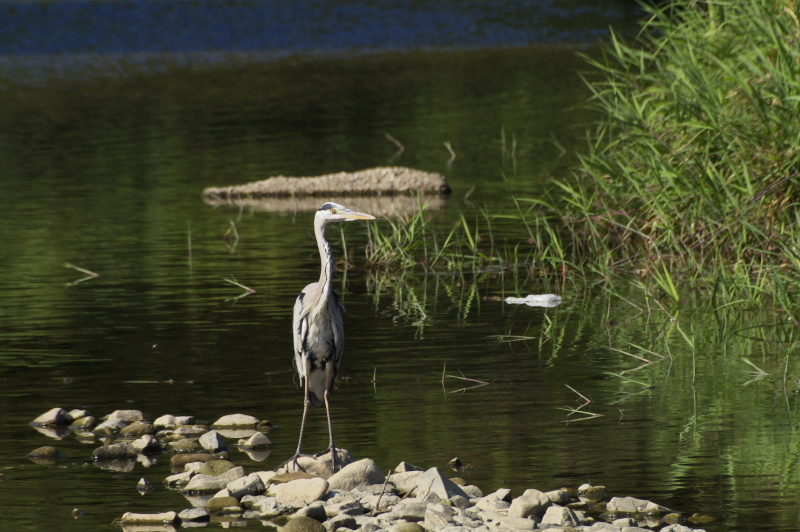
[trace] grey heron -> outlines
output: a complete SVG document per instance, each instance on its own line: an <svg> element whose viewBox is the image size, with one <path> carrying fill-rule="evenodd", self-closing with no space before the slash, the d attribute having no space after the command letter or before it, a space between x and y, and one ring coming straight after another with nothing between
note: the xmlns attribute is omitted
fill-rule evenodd
<svg viewBox="0 0 800 532"><path fill-rule="evenodd" d="M344 307L332 286L335 269L333 253L325 235L327 223L358 220L375 220L374 216L349 209L339 204L326 201L315 215L314 228L321 260L321 272L319 281L307 285L298 296L294 307L293 318L294 360L304 391L304 406L297 452L285 464L293 462L296 471L298 467L297 460L301 455L305 423L309 405L318 406L325 404L330 438L328 448L316 457L330 452L332 456L332 468L336 469L336 448L334 442L330 409L330 397L340 365L344 346L344 330L343 317Z"/></svg>

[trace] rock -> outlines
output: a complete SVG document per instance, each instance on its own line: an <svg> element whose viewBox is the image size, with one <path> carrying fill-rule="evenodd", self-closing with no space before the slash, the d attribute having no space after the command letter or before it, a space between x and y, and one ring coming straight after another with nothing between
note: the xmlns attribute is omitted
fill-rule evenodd
<svg viewBox="0 0 800 532"><path fill-rule="evenodd" d="M288 522L283 528L283 532L326 532L325 527L318 521L312 518L305 516L300 516L290 519Z"/></svg>
<svg viewBox="0 0 800 532"><path fill-rule="evenodd" d="M332 460L330 452L319 457L309 456L302 456L298 458L298 466L299 470L311 474L316 477L327 479L331 477L334 473ZM355 461L346 449L337 448L337 461L336 459L337 468L343 468ZM295 471L294 463L290 463L283 466L287 471L291 472Z"/></svg>
<svg viewBox="0 0 800 532"><path fill-rule="evenodd" d="M145 435L154 435L156 431L154 427L151 423L141 421L137 421L120 429L119 433L121 437L128 437L132 439L136 439Z"/></svg>
<svg viewBox="0 0 800 532"><path fill-rule="evenodd" d="M442 499L447 499L457 495L467 497L467 495L462 489L447 478L439 469L434 467L422 473L417 479L417 486L412 493L419 498L424 498L427 494L432 492L437 494Z"/></svg>
<svg viewBox="0 0 800 532"><path fill-rule="evenodd" d="M144 420L142 412L138 410L116 410L107 416L105 420L121 420L126 422L131 423Z"/></svg>
<svg viewBox="0 0 800 532"><path fill-rule="evenodd" d="M218 459L216 456L209 454L204 454L195 453L191 454L180 454L172 456L170 460L171 465L176 468L182 467L189 463L200 462L206 462Z"/></svg>
<svg viewBox="0 0 800 532"><path fill-rule="evenodd" d="M170 488L177 488L182 487L188 484L191 479L196 473L188 471L181 473L172 475L165 478L164 483Z"/></svg>
<svg viewBox="0 0 800 532"><path fill-rule="evenodd" d="M222 479L229 481L236 480L245 477L244 468L240 466L236 466L218 475L217 478Z"/></svg>
<svg viewBox="0 0 800 532"><path fill-rule="evenodd" d="M185 426L190 426L195 425L196 421L195 416L175 416L174 419L175 422L178 427Z"/></svg>
<svg viewBox="0 0 800 532"><path fill-rule="evenodd" d="M410 471L406 472L391 474L389 478L392 483L396 488L398 492L402 494L411 493L417 486L417 480L422 473L422 471Z"/></svg>
<svg viewBox="0 0 800 532"><path fill-rule="evenodd" d="M340 514L323 524L329 532L334 532L341 528L355 530L358 528L358 524L353 516L346 514Z"/></svg>
<svg viewBox="0 0 800 532"><path fill-rule="evenodd" d="M528 489L523 494L512 501L508 511L508 516L518 518L526 518L532 515L541 517L552 503L550 497L546 494L534 489Z"/></svg>
<svg viewBox="0 0 800 532"><path fill-rule="evenodd" d="M137 490L143 495L155 491L155 487L145 478L141 478L137 485Z"/></svg>
<svg viewBox="0 0 800 532"><path fill-rule="evenodd" d="M608 492L605 486L595 486L583 485L579 488L578 493L580 498L587 501L596 502L604 500L608 496Z"/></svg>
<svg viewBox="0 0 800 532"><path fill-rule="evenodd" d="M510 502L512 501L511 490L506 488L502 488L490 494L485 496L485 498L490 498L496 500Z"/></svg>
<svg viewBox="0 0 800 532"><path fill-rule="evenodd" d="M257 495L265 493L265 486L260 477L254 473L244 477L231 481L227 484L227 488L233 497L240 499L246 495Z"/></svg>
<svg viewBox="0 0 800 532"><path fill-rule="evenodd" d="M214 476L218 476L224 473L239 466L237 466L231 462L224 460L209 460L204 463L197 472L203 474Z"/></svg>
<svg viewBox="0 0 800 532"><path fill-rule="evenodd" d="M153 436L149 435L145 435L131 442L133 449L138 453L157 453L161 451L160 442Z"/></svg>
<svg viewBox="0 0 800 532"><path fill-rule="evenodd" d="M574 511L566 507L556 506L550 506L547 510L542 519L541 524L544 525L569 526L576 526L580 525L580 521Z"/></svg>
<svg viewBox="0 0 800 532"><path fill-rule="evenodd" d="M271 479L271 483L276 484L286 483L294 480L303 479L309 479L318 478L313 475L303 471L291 471L293 472L281 473L275 474Z"/></svg>
<svg viewBox="0 0 800 532"><path fill-rule="evenodd" d="M513 530L533 530L537 528L537 524L536 521L530 519L501 516L493 521L502 528Z"/></svg>
<svg viewBox="0 0 800 532"><path fill-rule="evenodd" d="M130 512L126 512L122 517L120 521L126 524L172 524L176 521L177 513L173 511L154 514L142 514Z"/></svg>
<svg viewBox="0 0 800 532"><path fill-rule="evenodd" d="M314 519L320 522L325 522L328 518L326 511L326 507L323 501L316 501L300 509L291 516L293 517L306 516Z"/></svg>
<svg viewBox="0 0 800 532"><path fill-rule="evenodd" d="M181 453L186 454L188 453L193 454L203 449L202 445L200 443L197 439L193 438L186 438L173 442L169 447L169 449L177 453Z"/></svg>
<svg viewBox="0 0 800 532"><path fill-rule="evenodd" d="M250 428L254 428L259 423L258 419L252 416L241 414L224 415L213 423L211 427L218 428L237 428L241 427Z"/></svg>
<svg viewBox="0 0 800 532"><path fill-rule="evenodd" d="M426 503L412 499L410 500L402 501L394 507L388 517L393 520L398 520L402 519L411 522L418 522L424 520L427 509Z"/></svg>
<svg viewBox="0 0 800 532"><path fill-rule="evenodd" d="M241 513L242 509L237 499L229 496L224 496L222 497L215 497L209 500L207 508L208 511L213 514L222 514Z"/></svg>
<svg viewBox="0 0 800 532"><path fill-rule="evenodd" d="M91 431L96 425L96 419L92 416L85 416L80 418L75 421L69 426L72 430L81 431Z"/></svg>
<svg viewBox="0 0 800 532"><path fill-rule="evenodd" d="M152 424L158 429L173 429L177 427L176 419L174 415L166 414L168 415L163 415L156 419Z"/></svg>
<svg viewBox="0 0 800 532"><path fill-rule="evenodd" d="M55 447L51 446L42 446L30 452L26 457L29 458L50 458L55 459L62 455Z"/></svg>
<svg viewBox="0 0 800 532"><path fill-rule="evenodd" d="M570 503L571 499L570 495L568 490L562 488L562 489L545 492L544 495L547 496L552 503L564 506Z"/></svg>
<svg viewBox="0 0 800 532"><path fill-rule="evenodd" d="M614 520L612 523L614 525L621 528L632 527L636 527L637 523L634 519L627 517Z"/></svg>
<svg viewBox="0 0 800 532"><path fill-rule="evenodd" d="M400 463L394 470L395 473L421 472L423 471L423 469L413 465L409 464L405 461L401 461Z"/></svg>
<svg viewBox="0 0 800 532"><path fill-rule="evenodd" d="M90 414L88 410L84 409L73 409L68 413L71 418L72 418L73 422L78 420L89 415Z"/></svg>
<svg viewBox="0 0 800 532"><path fill-rule="evenodd" d="M469 499L479 498L483 497L483 493L477 486L471 485L467 485L465 486L461 486L461 488L465 493Z"/></svg>
<svg viewBox="0 0 800 532"><path fill-rule="evenodd" d="M107 461L131 458L136 458L137 453L130 442L122 442L96 448L93 452L93 457L95 461Z"/></svg>
<svg viewBox="0 0 800 532"><path fill-rule="evenodd" d="M328 480L329 488L335 490L351 490L358 486L366 486L385 482L385 477L376 463L371 459L367 458L350 464L346 466L341 470L333 475Z"/></svg>
<svg viewBox="0 0 800 532"><path fill-rule="evenodd" d="M127 421L120 419L109 419L101 423L93 428L92 431L96 434L101 434L106 433L107 430L110 430L114 432L119 432L123 428L129 424Z"/></svg>
<svg viewBox="0 0 800 532"><path fill-rule="evenodd" d="M470 502L467 498L458 495L446 500L449 501L451 506L461 509L465 510L473 505Z"/></svg>
<svg viewBox="0 0 800 532"><path fill-rule="evenodd" d="M196 474L191 479L187 485L181 490L185 493L214 493L226 488L229 480L205 474Z"/></svg>
<svg viewBox="0 0 800 532"><path fill-rule="evenodd" d="M360 501L350 497L346 497L338 501L329 503L325 505L326 518L331 518L341 514L346 514L354 516L363 514L365 509Z"/></svg>
<svg viewBox="0 0 800 532"><path fill-rule="evenodd" d="M56 407L41 415L32 421L32 423L41 426L66 426L72 423L73 419L67 411L61 408Z"/></svg>
<svg viewBox="0 0 800 532"><path fill-rule="evenodd" d="M424 515L424 528L429 531L433 530L437 530L445 527L452 523L453 523L452 516L454 514L443 511L439 508L435 509L427 508Z"/></svg>
<svg viewBox="0 0 800 532"><path fill-rule="evenodd" d="M208 522L210 519L210 515L209 511L203 508L190 508L182 511L178 514L178 518L183 522Z"/></svg>
<svg viewBox="0 0 800 532"><path fill-rule="evenodd" d="M406 522L403 522L392 525L389 529L389 532L426 532L421 526L416 523Z"/></svg>
<svg viewBox="0 0 800 532"><path fill-rule="evenodd" d="M698 532L698 529L694 529L678 524L672 524L662 528L659 532Z"/></svg>
<svg viewBox="0 0 800 532"><path fill-rule="evenodd" d="M668 509L650 501L631 497L614 497L607 503L607 511L614 512L636 513L651 514L651 515L669 513Z"/></svg>
<svg viewBox="0 0 800 532"><path fill-rule="evenodd" d="M223 438L215 431L211 430L199 438L199 442L202 447L210 452L227 451L228 449L227 445Z"/></svg>
<svg viewBox="0 0 800 532"><path fill-rule="evenodd" d="M272 442L270 440L264 433L260 432L255 432L247 440L240 444L240 447L247 449L262 448L271 445Z"/></svg>
<svg viewBox="0 0 800 532"><path fill-rule="evenodd" d="M395 506L400 501L400 497L392 493L385 493L382 495L365 495L359 498L359 502L363 505L365 509L371 511L382 510L387 510Z"/></svg>
<svg viewBox="0 0 800 532"><path fill-rule="evenodd" d="M275 497L278 503L283 505L308 504L322 498L328 490L328 482L320 478L314 478L312 479L300 479L281 484L270 486L267 494Z"/></svg>
<svg viewBox="0 0 800 532"><path fill-rule="evenodd" d="M505 501L501 500L494 499L488 496L481 499L475 506L481 510L496 511L496 512L509 509L511 505L511 504ZM512 517L527 517L527 515L511 515L510 509L508 515Z"/></svg>
<svg viewBox="0 0 800 532"><path fill-rule="evenodd" d="M279 475L274 471L260 471L256 473L261 479L265 486L272 483L272 479Z"/></svg>
<svg viewBox="0 0 800 532"><path fill-rule="evenodd" d="M209 431L205 427L192 425L193 426L180 426L176 428L172 433L179 436L197 438Z"/></svg>

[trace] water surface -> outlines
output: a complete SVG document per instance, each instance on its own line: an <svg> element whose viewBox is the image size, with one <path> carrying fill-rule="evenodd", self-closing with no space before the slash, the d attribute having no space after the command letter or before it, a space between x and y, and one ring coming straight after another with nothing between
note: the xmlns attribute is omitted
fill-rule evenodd
<svg viewBox="0 0 800 532"><path fill-rule="evenodd" d="M70 436L55 442L26 424L53 406L88 408L100 416L119 408L138 408L152 415L189 413L207 421L237 411L273 421L275 450L262 464L232 451L248 471L275 467L293 453L303 407L291 364L290 312L298 291L319 275L310 211L211 208L199 196L204 186L236 184L276 175L311 175L383 165L403 165L445 174L455 193L431 211L434 225L446 232L461 214L480 221L479 209L514 215L512 195L537 197L554 177L566 177L590 114L575 107L589 96L576 72L585 68L575 52L598 53L594 43L611 21L627 32L637 12L627 2L572 2L519 3L417 3L404 12L387 3L313 4L317 19L266 3L185 3L131 2L2 3L0 54L0 214L0 466L8 477L0 483L4 525L17 530L80 530L103 527L126 511L155 512L188 508L185 498L163 489L141 498L134 486L143 475L159 486L169 469L166 456L150 467L139 466L124 480L91 464L92 446ZM681 286L686 301L668 308L675 322L641 291L622 283L614 290L517 272L388 274L364 269L365 227L353 222L343 230L354 267L335 284L347 307L345 359L332 402L337 442L358 457L373 457L385 470L404 460L424 467L443 466L454 456L481 469L461 474L488 493L500 487L552 489L589 483L607 485L613 495L645 497L677 510L716 517L706 530L752 529L793 530L797 522L797 370L793 360L794 330L780 313L732 306L719 309L704 287ZM559 292L565 303L551 309L510 306L489 297ZM53 468L32 464L23 455L44 444L54 444L66 455ZM311 412L307 450L320 450L328 443L324 411ZM100 22L139 16L152 23L149 32L112 31ZM522 246L528 236L518 224L498 221L497 237ZM580 410L599 416L570 423L582 401L570 387L592 401ZM87 24L82 32L57 32L74 15ZM74 285L84 274L64 266L65 261L101 275ZM339 258L343 253L342 234L336 226L329 234ZM250 14L276 13L266 32ZM224 279L234 279L257 292L236 300L242 291ZM755 381L745 357L770 375ZM473 383L442 374L481 379L486 385L466 390ZM76 521L69 514L76 506L88 513ZM399 33L382 34L394 19ZM402 154L384 134L403 142ZM174 18L188 22L172 33Z"/></svg>

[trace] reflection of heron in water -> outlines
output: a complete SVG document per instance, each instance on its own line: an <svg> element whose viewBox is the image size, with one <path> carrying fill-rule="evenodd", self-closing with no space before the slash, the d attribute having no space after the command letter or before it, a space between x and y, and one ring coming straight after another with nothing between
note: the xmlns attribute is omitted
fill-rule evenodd
<svg viewBox="0 0 800 532"><path fill-rule="evenodd" d="M329 202L322 205L315 215L314 227L321 259L321 273L319 282L308 284L299 295L294 306L293 325L295 363L304 391L304 407L299 440L296 454L286 463L293 462L297 471L297 460L301 455L306 416L309 404L317 407L325 403L330 437L328 449L315 456L320 456L330 452L334 471L336 467L336 449L333 436L329 400L340 365L344 345L343 306L332 286L335 269L334 260L330 245L325 238L325 227L330 222L361 220L374 220L374 216L348 209L341 205Z"/></svg>

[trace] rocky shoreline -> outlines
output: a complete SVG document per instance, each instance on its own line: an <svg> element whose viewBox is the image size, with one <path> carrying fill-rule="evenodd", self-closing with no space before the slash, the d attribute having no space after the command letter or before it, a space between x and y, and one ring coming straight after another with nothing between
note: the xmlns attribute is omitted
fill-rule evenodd
<svg viewBox="0 0 800 532"><path fill-rule="evenodd" d="M296 470L292 463L275 470L248 471L230 460L227 440L237 440L236 446L256 460L267 458L271 442L266 434L272 424L241 413L223 417L212 424L199 423L191 416L161 416L150 423L139 410L117 410L99 422L86 411L55 408L34 420L30 425L46 434L59 430L61 438L73 431L79 439L96 439L105 443L93 451L94 463L101 468L130 472L137 462L146 464L169 452L173 474L162 480L165 486L184 495L190 507L149 514L126 513L114 522L126 531L173 530L219 523L226 527L258 522L285 532L428 532L504 532L532 530L614 532L702 532L690 526L711 520L696 514L689 518L653 502L632 497L610 497L605 486L584 486L543 491L531 488L518 495L505 488L488 494L458 477L450 478L436 466L425 470L403 462L385 474L371 458L356 460L344 449L337 450L337 472L333 471L331 453L318 457L302 456ZM54 464L60 454L54 447L44 446L27 455L35 463ZM142 478L136 487L142 494L155 489L150 480Z"/></svg>

